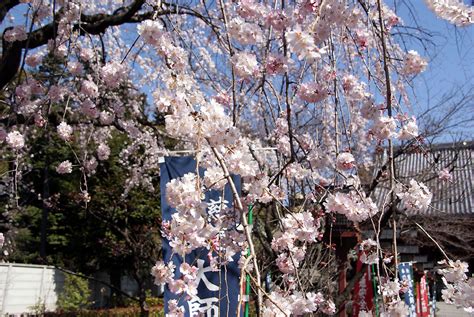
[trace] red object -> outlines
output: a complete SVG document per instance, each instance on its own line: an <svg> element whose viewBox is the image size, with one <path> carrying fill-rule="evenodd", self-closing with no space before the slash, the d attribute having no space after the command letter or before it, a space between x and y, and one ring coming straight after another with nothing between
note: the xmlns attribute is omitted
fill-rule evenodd
<svg viewBox="0 0 474 317"><path fill-rule="evenodd" d="M373 300L373 289L372 278L370 272L370 266L368 265L365 270L364 276L357 282L354 288L353 299L353 316L358 316L361 311L372 311L374 305ZM357 273L361 271L363 265L360 260L361 252L360 253L357 262L356 269Z"/></svg>
<svg viewBox="0 0 474 317"><path fill-rule="evenodd" d="M341 270L340 268L339 279L339 288L341 294L344 289L345 289L347 285L346 278L346 271L344 267L343 266ZM343 307L339 313L339 317L345 317L347 316L345 308L345 306L343 303Z"/></svg>
<svg viewBox="0 0 474 317"><path fill-rule="evenodd" d="M419 315L419 316L424 317L429 317L430 315L429 303L428 294L428 290L426 280L426 275L423 275L420 281L420 287L419 285L420 293L420 304L421 311Z"/></svg>
<svg viewBox="0 0 474 317"><path fill-rule="evenodd" d="M421 298L420 285L417 281L416 284L416 314L417 316L421 316Z"/></svg>

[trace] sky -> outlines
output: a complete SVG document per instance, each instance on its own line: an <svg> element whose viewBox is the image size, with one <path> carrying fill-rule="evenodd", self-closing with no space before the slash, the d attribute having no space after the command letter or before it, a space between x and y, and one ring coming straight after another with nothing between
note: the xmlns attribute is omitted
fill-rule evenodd
<svg viewBox="0 0 474 317"><path fill-rule="evenodd" d="M467 27L459 28L439 18L428 8L423 0L405 0L416 13L414 19L406 5L397 5L397 13L403 20L405 25L418 25L433 33L433 45L429 46L427 51L417 42L412 43L407 48L416 50L428 59L429 63L427 70L414 81L416 100L413 106L413 110L416 114L425 109L427 105L435 103L441 99L443 95L455 90L461 96L460 90L474 94L474 25ZM469 122L460 128L458 132L462 131L463 135L445 135L438 141L447 143L455 139L474 140L474 121ZM471 102L471 105L464 115L473 118L474 106Z"/></svg>
<svg viewBox="0 0 474 317"><path fill-rule="evenodd" d="M406 49L415 49L430 62L426 71L414 80L414 90L411 113L419 114L429 105L436 104L446 94L453 92L460 96L461 89L466 93L474 93L474 26L459 28L439 18L428 8L423 0L385 0L388 5L397 12L406 26L418 26L429 31L431 36L417 32L417 34L431 40L431 44L424 48L417 40L407 43ZM474 140L474 119L460 128L456 131L463 134L442 135L441 142L448 142L455 139ZM15 24L22 23L21 12L21 5L15 13ZM472 104L464 115L474 117L474 105ZM8 22L0 25L0 33L7 26Z"/></svg>
<svg viewBox="0 0 474 317"><path fill-rule="evenodd" d="M424 76L425 80L429 80L429 85L434 85L435 91L444 91L451 85L467 83L474 83L473 74L474 76L474 26L458 28L438 18L425 4L423 0L411 0L413 6L418 12L418 19L416 22L421 26L431 31L436 34L433 38L436 44L434 48L436 54L433 54L430 64ZM399 13L404 20L410 23L410 18L407 10L401 7Z"/></svg>

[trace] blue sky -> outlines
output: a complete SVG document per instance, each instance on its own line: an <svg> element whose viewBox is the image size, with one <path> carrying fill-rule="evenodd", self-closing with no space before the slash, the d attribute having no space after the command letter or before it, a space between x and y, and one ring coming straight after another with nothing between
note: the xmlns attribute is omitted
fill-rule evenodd
<svg viewBox="0 0 474 317"><path fill-rule="evenodd" d="M458 28L440 19L428 8L423 0L405 0L408 5L417 12L414 18L410 13L407 5L398 5L397 12L403 20L405 25L418 25L428 30L434 34L432 38L434 44L429 46L427 51L418 43L414 42L406 48L417 50L430 61L426 71L414 81L416 98L413 107L415 113L419 112L429 104L435 103L441 99L443 94L462 89L466 92L474 93L474 26ZM438 141L448 142L456 138L472 140L474 132L474 120L457 129L464 135L455 134L446 135ZM474 106L472 103L463 115L473 119Z"/></svg>
<svg viewBox="0 0 474 317"><path fill-rule="evenodd" d="M425 79L430 81L429 85L435 85L437 91L444 91L450 85L468 83L473 83L474 65L474 26L458 28L438 18L425 4L423 0L410 0L418 12L418 24L437 34L433 39L437 45L432 52L434 59L430 60L430 65L425 75ZM399 13L406 22L411 24L410 18L407 10L403 9Z"/></svg>
<svg viewBox="0 0 474 317"><path fill-rule="evenodd" d="M415 49L428 59L430 63L426 71L420 76L415 79L414 84L413 113L419 113L430 104L436 104L446 93L462 89L466 92L474 93L474 68L474 26L458 28L440 19L428 8L423 0L396 0L398 6L394 7L394 0L386 0L391 8L395 8L397 13L407 26L416 26L416 24L432 33L431 42L426 49L416 41L407 43L406 49ZM474 133L474 120L458 129L463 135L444 135L440 140L444 142L450 141L454 138L472 140ZM15 14L16 20L14 24L22 22L21 15L23 5L19 6ZM474 117L474 105L471 105L464 115ZM0 31L2 32L8 22L6 20L0 27ZM413 15L409 13L411 8Z"/></svg>

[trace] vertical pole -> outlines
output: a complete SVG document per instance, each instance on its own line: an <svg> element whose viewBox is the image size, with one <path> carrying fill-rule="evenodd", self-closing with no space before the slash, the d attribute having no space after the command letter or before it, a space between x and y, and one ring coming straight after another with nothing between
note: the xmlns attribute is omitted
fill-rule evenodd
<svg viewBox="0 0 474 317"><path fill-rule="evenodd" d="M371 265L372 275L373 289L374 297L375 315L377 317L379 316L379 310L377 292L378 294L376 279L375 264L373 264Z"/></svg>
<svg viewBox="0 0 474 317"><path fill-rule="evenodd" d="M343 293L347 286L346 273L345 263L344 265L343 261L340 265L339 263L339 270L340 270L338 278L339 294ZM338 315L340 317L345 317L347 316L346 309L346 304L345 301L342 305L342 309L340 309L340 311Z"/></svg>
<svg viewBox="0 0 474 317"><path fill-rule="evenodd" d="M250 283L250 278L249 274L247 274L246 279L246 294L247 300L245 303L244 317L249 317L249 306L251 286ZM249 204L248 211L248 222L249 226L253 226L253 206ZM247 252L247 256L250 256L250 249L248 249Z"/></svg>

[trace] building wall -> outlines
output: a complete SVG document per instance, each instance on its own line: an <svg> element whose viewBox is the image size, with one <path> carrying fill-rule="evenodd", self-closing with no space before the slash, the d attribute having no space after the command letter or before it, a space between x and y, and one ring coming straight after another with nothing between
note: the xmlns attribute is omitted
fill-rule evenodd
<svg viewBox="0 0 474 317"><path fill-rule="evenodd" d="M34 312L36 307L40 304L44 304L47 310L55 310L56 306L57 296L64 283L64 275L60 272L52 267L48 266L20 264L6 263L0 263L0 313L2 316L6 314L15 314L27 312Z"/></svg>
<svg viewBox="0 0 474 317"><path fill-rule="evenodd" d="M56 310L56 303L59 295L63 289L65 276L63 272L51 266L9 263L0 263L0 316L5 316L5 314L18 314L31 312L35 312L35 306L37 307L41 304L45 305L46 311L52 311ZM106 283L110 283L110 279L108 274L104 272L99 272L93 276L99 281L89 281L89 287L92 293L90 301L93 308L106 307L109 302L111 293L109 288L98 280ZM131 278L124 276L121 283L122 291L132 296L136 295L138 288L136 282ZM160 293L156 286L152 292L155 296Z"/></svg>

